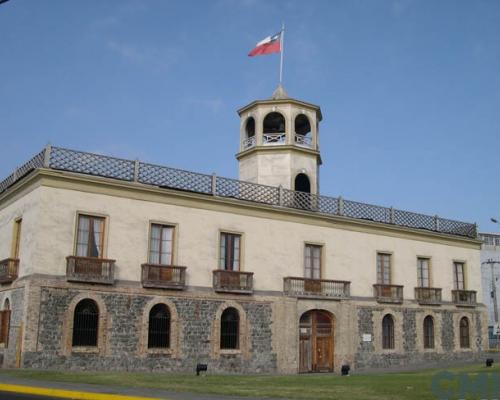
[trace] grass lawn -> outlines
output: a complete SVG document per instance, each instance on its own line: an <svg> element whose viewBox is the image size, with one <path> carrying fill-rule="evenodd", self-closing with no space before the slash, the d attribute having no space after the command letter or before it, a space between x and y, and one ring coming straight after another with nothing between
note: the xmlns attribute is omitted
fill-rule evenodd
<svg viewBox="0 0 500 400"><path fill-rule="evenodd" d="M199 377L191 375L156 373L69 372L63 371L15 370L0 370L0 374L22 378L49 381L95 384L110 386L129 386L208 394L258 397L262 398L269 397L294 399L343 400L351 400L366 399L371 400L438 399L431 389L432 378L438 373L448 371L453 375L441 384L441 389L451 391L450 399L459 399L457 390L460 379L458 374L465 374L473 381L481 377L499 381L498 389L500 389L500 369L486 367L482 364L442 370L426 370L415 372L357 375L346 377L328 374L280 376L246 375L211 375ZM487 398L498 398L499 390L496 390L495 396L490 391ZM467 395L468 399L478 399L481 397Z"/></svg>

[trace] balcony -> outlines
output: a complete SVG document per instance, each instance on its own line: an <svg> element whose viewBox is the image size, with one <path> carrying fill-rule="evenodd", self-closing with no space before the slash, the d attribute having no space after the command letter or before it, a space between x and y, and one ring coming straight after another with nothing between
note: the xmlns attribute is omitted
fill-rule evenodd
<svg viewBox="0 0 500 400"><path fill-rule="evenodd" d="M374 296L378 302L383 303L403 303L403 287L404 286L400 285L373 284L374 292Z"/></svg>
<svg viewBox="0 0 500 400"><path fill-rule="evenodd" d="M419 287L415 287L415 298L419 304L434 305L438 305L442 303L442 288Z"/></svg>
<svg viewBox="0 0 500 400"><path fill-rule="evenodd" d="M452 301L458 306L474 307L477 305L476 296L476 291L464 290L452 290Z"/></svg>
<svg viewBox="0 0 500 400"><path fill-rule="evenodd" d="M67 281L74 282L79 282L103 284L110 285L114 284L114 268L115 260L107 259L72 256L67 256L67 266L66 275Z"/></svg>
<svg viewBox="0 0 500 400"><path fill-rule="evenodd" d="M0 261L0 283L10 283L17 279L18 275L19 259L8 258L4 260Z"/></svg>
<svg viewBox="0 0 500 400"><path fill-rule="evenodd" d="M312 141L311 137L298 134L296 134L295 137L295 144L305 147L312 147Z"/></svg>
<svg viewBox="0 0 500 400"><path fill-rule="evenodd" d="M142 286L146 288L155 288L168 289L181 290L185 289L185 276L186 266L169 266L153 264L141 264L142 272Z"/></svg>
<svg viewBox="0 0 500 400"><path fill-rule="evenodd" d="M285 144L286 138L286 134L284 133L272 134L268 134L264 133L263 136L263 144L266 145L278 145Z"/></svg>
<svg viewBox="0 0 500 400"><path fill-rule="evenodd" d="M243 140L242 146L243 144L243 149L247 149L256 145L256 140L255 136L251 136Z"/></svg>
<svg viewBox="0 0 500 400"><path fill-rule="evenodd" d="M298 277L284 277L284 291L285 295L301 298L314 298L339 299L349 298L350 294L350 282L346 281L302 278Z"/></svg>
<svg viewBox="0 0 500 400"><path fill-rule="evenodd" d="M213 287L216 292L222 292L244 294L253 294L253 272L246 272L222 270L213 270Z"/></svg>

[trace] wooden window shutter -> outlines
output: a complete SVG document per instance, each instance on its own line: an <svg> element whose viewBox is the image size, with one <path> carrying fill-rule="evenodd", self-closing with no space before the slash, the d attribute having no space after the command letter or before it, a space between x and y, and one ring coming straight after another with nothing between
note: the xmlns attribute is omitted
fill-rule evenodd
<svg viewBox="0 0 500 400"><path fill-rule="evenodd" d="M3 310L5 311L1 311L1 326L0 343L4 343L4 346L7 347L8 345L9 334L10 324L10 319L11 311L9 310Z"/></svg>

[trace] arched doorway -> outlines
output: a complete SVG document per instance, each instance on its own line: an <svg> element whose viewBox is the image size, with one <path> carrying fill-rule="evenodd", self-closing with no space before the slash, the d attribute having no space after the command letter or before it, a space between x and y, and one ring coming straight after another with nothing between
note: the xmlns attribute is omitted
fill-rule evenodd
<svg viewBox="0 0 500 400"><path fill-rule="evenodd" d="M295 190L298 191L307 193L311 193L311 188L309 179L307 175L303 173L300 173L296 176L295 180L294 185Z"/></svg>
<svg viewBox="0 0 500 400"><path fill-rule="evenodd" d="M333 372L333 361L334 347L333 343L334 332L333 319L330 313L322 310L312 310L303 314L300 319L299 328L299 373L314 372Z"/></svg>

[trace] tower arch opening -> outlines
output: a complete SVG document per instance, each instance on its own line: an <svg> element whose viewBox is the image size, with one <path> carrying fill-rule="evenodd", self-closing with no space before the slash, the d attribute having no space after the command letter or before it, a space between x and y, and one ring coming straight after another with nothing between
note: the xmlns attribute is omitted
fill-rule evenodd
<svg viewBox="0 0 500 400"><path fill-rule="evenodd" d="M300 173L295 177L294 186L294 190L307 193L311 193L311 188L310 181L308 177L305 173Z"/></svg>
<svg viewBox="0 0 500 400"><path fill-rule="evenodd" d="M281 144L285 142L286 134L285 117L280 113L276 112L272 112L267 114L263 122L263 144Z"/></svg>
<svg viewBox="0 0 500 400"><path fill-rule="evenodd" d="M304 114L300 114L296 116L294 125L295 131L295 143L299 145L310 147L312 143L311 125L308 117Z"/></svg>
<svg viewBox="0 0 500 400"><path fill-rule="evenodd" d="M243 147L246 148L254 146L256 144L255 131L255 119L252 117L248 117L245 123L245 137L243 143Z"/></svg>

